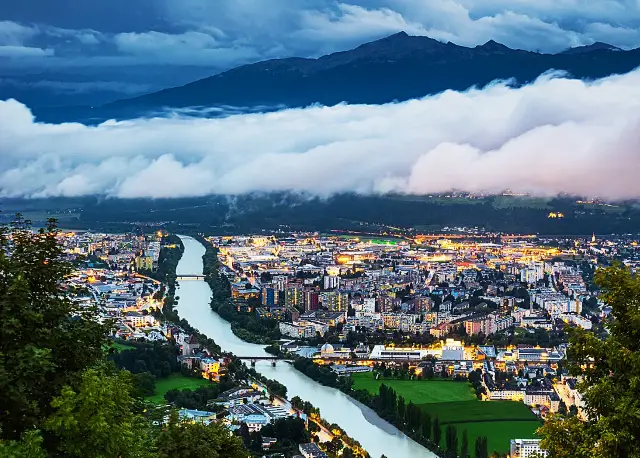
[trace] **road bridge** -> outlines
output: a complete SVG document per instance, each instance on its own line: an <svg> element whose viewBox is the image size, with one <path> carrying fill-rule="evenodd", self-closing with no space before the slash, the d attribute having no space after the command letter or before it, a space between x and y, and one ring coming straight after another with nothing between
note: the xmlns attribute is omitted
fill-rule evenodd
<svg viewBox="0 0 640 458"><path fill-rule="evenodd" d="M176 276L176 280L179 281L202 280L206 279L205 278L205 276L201 274L181 274Z"/></svg>
<svg viewBox="0 0 640 458"><path fill-rule="evenodd" d="M251 366L255 366L257 361L270 361L271 365L275 367L278 361L292 362L293 360L289 358L276 356L237 356L241 360L250 361Z"/></svg>

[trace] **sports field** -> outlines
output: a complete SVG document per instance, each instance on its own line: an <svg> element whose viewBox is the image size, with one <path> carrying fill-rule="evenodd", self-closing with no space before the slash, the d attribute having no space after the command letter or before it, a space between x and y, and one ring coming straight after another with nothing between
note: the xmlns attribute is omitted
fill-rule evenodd
<svg viewBox="0 0 640 458"><path fill-rule="evenodd" d="M541 424L534 414L522 402L506 401L478 401L473 391L468 383L442 380L417 381L389 380L376 380L372 373L358 373L351 376L354 381L354 389L365 389L376 395L382 383L392 388L408 402L418 404L422 410L430 413L432 419L438 418L444 432L448 423L454 425L458 431L458 440L461 444L463 430L467 430L471 453L477 436L487 436L489 453L495 452L508 453L510 439L521 438L534 438L536 430Z"/></svg>
<svg viewBox="0 0 640 458"><path fill-rule="evenodd" d="M382 383L392 388L407 401L411 401L415 404L438 403L456 401L475 401L476 399L472 389L466 382L444 381L436 380L432 381L386 380L375 380L372 372L367 373L358 373L351 376L354 381L354 389L364 389L373 394L377 394Z"/></svg>
<svg viewBox="0 0 640 458"><path fill-rule="evenodd" d="M193 390L201 386L207 385L211 382L203 378L186 377L180 374L173 374L168 377L156 380L156 392L154 395L147 397L148 401L158 404L162 404L165 403L164 396L165 393L173 389L189 389Z"/></svg>

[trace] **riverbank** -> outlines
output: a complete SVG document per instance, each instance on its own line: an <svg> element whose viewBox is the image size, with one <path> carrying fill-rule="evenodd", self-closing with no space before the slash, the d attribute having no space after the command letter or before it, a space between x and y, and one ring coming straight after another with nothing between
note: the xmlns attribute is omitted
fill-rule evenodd
<svg viewBox="0 0 640 458"><path fill-rule="evenodd" d="M364 407L340 391L323 386L302 374L289 364L279 363L273 368L269 362L258 361L254 369L269 379L276 380L286 386L289 398L296 396L309 401L322 410L322 418L331 423L340 424L349 436L359 441L362 445L374 458L378 458L383 454L390 458L434 458L433 454L401 433L398 429L381 419L369 409ZM230 324L210 309L211 290L205 281L185 281L180 284L179 293L181 298L176 307L181 317L194 324L205 334L215 336L216 342L222 346L223 350L245 358L270 356L262 346L245 342L232 332ZM202 257L205 253L205 246L190 237L182 237L185 244L185 254L179 266L178 274L198 274L202 272L203 261Z"/></svg>
<svg viewBox="0 0 640 458"><path fill-rule="evenodd" d="M278 381L267 377L252 368L246 366L239 357L231 352L226 352L212 339L189 324L188 320L181 318L177 310L172 307L178 303L178 298L175 294L177 288L182 288L175 281L177 275L195 273L182 271L178 273L178 266L184 252L184 243L179 239L180 250L175 250L180 253L180 257L170 264L172 268L162 276L169 282L165 298L165 310L169 315L164 318L178 325L188 332L195 336L198 341L210 350L231 360L227 366L229 373L233 372L234 376L242 376L243 373L247 379L256 381L265 387L268 393L272 396L287 400L287 387ZM340 435L340 442L345 444L345 448L341 447L336 448L335 442L325 445L334 456L340 451L351 453L351 456L364 458L369 456L359 442L352 438L339 426L322 419L319 414L319 409L315 409L317 416L316 421L322 424L331 425ZM214 295L210 288L211 298L220 298L224 293L223 289L217 289ZM224 288L224 283L220 282L221 288ZM215 268L216 277L220 278ZM189 285L193 282L185 282ZM204 255L202 262L204 266Z"/></svg>
<svg viewBox="0 0 640 458"><path fill-rule="evenodd" d="M211 295L210 308L216 313L231 324L231 328L235 335L246 342L258 344L269 345L277 341L281 336L276 319L258 319L254 313L243 313L238 310L237 305L231 300L231 286L226 277L220 275L219 270L218 249L211 244L203 237L199 236L195 239L205 246L205 252L202 258L203 262L203 272L205 280L211 289ZM259 303L249 304L251 309L255 308Z"/></svg>

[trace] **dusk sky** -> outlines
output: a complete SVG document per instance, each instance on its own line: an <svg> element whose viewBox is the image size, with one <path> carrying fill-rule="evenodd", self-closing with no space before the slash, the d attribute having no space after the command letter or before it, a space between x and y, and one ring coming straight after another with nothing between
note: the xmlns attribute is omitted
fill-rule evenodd
<svg viewBox="0 0 640 458"><path fill-rule="evenodd" d="M460 189L472 192L500 192L506 188L546 196L564 193L622 199L640 197L637 181L640 98L640 71L584 82L561 73L545 74L533 83L517 88L503 81L458 92L450 91L400 103L303 108L208 119L190 119L175 111L165 118L108 121L98 126L41 123L32 114L44 96L42 91L82 94L102 89L112 100L196 79L243 63L285 56L316 56L345 49L401 31L472 47L493 39L511 47L551 53L601 40L624 49L640 47L640 0L360 0L347 3L325 0L27 0L0 3L0 126L0 196L74 196L97 194L124 197L162 197L244 193L258 191L290 191L326 195L340 192L383 193L387 192L430 193Z"/></svg>
<svg viewBox="0 0 640 458"><path fill-rule="evenodd" d="M640 47L640 0L354 0L347 2L324 0L96 0L24 0L0 2L0 65L6 69L30 69L80 67L162 65L193 65L218 70L257 60L288 56L316 56L348 48L403 30L412 35L424 35L440 40L468 46L478 45L492 39L512 47L545 52L557 52L569 47L603 41L622 48Z"/></svg>

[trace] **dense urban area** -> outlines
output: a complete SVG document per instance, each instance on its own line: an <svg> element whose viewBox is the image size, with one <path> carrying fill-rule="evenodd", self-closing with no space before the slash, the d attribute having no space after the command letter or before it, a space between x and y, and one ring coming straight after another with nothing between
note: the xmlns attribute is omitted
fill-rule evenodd
<svg viewBox="0 0 640 458"><path fill-rule="evenodd" d="M156 410L167 414L173 406L181 419L221 423L240 438L254 456L364 456L367 452L340 427L348 428L349 418L339 425L324 422L318 409L296 396L288 400L286 387L257 373L252 367L265 358L273 365L289 364L317 382L338 389L367 406L410 437L441 456L526 458L545 454L535 433L546 417L556 412L585 418L583 398L566 369L567 327L579 327L601 336L610 308L601 300L593 279L596 269L618 261L635 272L640 264L640 248L635 237L544 237L487 233L475 229L453 228L446 233L401 238L375 235L299 233L237 236L197 236L206 246L203 275L175 275L183 249L181 238L160 231L152 235L61 232L58 237L75 269L68 282L78 303L97 311L101 320L114 322L110 360L135 374L136 384ZM204 280L212 289L211 309L231 323L233 332L243 340L265 345L270 357L241 359L226 352L176 314L181 282Z"/></svg>

